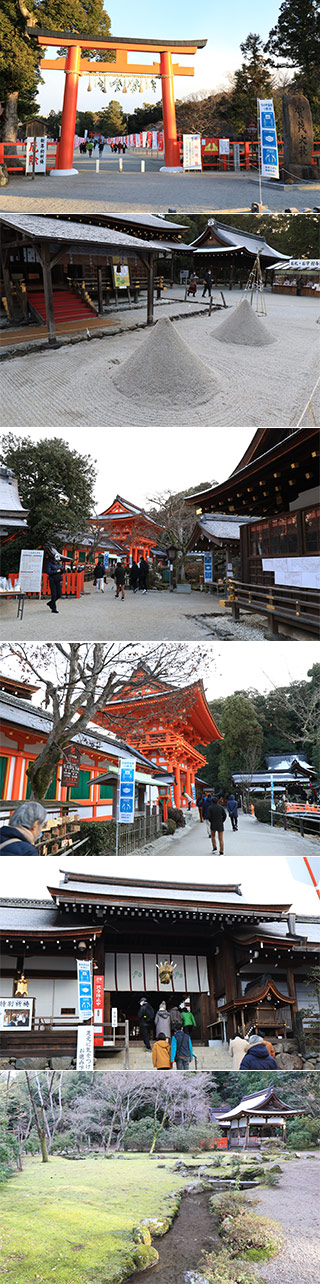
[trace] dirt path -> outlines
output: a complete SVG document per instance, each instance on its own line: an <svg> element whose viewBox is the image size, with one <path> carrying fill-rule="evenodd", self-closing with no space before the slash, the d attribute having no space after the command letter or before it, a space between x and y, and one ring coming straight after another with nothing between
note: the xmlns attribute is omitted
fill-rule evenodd
<svg viewBox="0 0 320 1284"><path fill-rule="evenodd" d="M260 1188L258 1193L259 1201L257 1212L270 1217L281 1224L284 1238L283 1246L280 1254L267 1264L261 1262L261 1275L267 1284L318 1284L320 1275L320 1233L319 1210L320 1180L320 1160L307 1157L296 1161L284 1162L279 1188Z"/></svg>

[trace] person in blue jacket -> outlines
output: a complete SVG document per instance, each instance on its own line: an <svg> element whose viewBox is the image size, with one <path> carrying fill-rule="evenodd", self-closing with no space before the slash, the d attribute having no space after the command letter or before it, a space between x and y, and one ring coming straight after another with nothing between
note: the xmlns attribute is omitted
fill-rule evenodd
<svg viewBox="0 0 320 1284"><path fill-rule="evenodd" d="M176 1061L177 1070L188 1070L190 1063L193 1059L194 1054L190 1036L187 1030L176 1028L171 1040L171 1065Z"/></svg>
<svg viewBox="0 0 320 1284"><path fill-rule="evenodd" d="M257 1035L251 1035L249 1042L249 1048L242 1060L239 1069L242 1070L261 1070L278 1069L277 1060L269 1054L265 1043L261 1036Z"/></svg>
<svg viewBox="0 0 320 1284"><path fill-rule="evenodd" d="M0 854L5 855L31 856L38 855L36 844L39 839L47 814L44 808L38 802L27 801L20 804L11 815L8 823L0 827Z"/></svg>
<svg viewBox="0 0 320 1284"><path fill-rule="evenodd" d="M233 794L230 794L227 800L226 804L228 813L230 818L233 831L237 831L238 827L238 808L236 800Z"/></svg>

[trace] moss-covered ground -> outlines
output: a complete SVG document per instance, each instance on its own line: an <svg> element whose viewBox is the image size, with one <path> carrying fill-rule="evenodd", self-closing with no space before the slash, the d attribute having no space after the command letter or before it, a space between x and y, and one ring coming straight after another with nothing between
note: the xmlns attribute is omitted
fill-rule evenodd
<svg viewBox="0 0 320 1284"><path fill-rule="evenodd" d="M115 1284L127 1278L139 1265L139 1248L133 1238L133 1232L143 1218L173 1217L176 1206L176 1196L188 1185L194 1164L191 1156L183 1156L183 1165L189 1170L190 1176L172 1171L177 1156L156 1156L152 1159L146 1154L126 1154L106 1159L100 1156L77 1161L54 1157L45 1165L37 1158L25 1159L23 1172L12 1177L0 1190L1 1249L0 1260L0 1279L7 1284L51 1284L55 1279L57 1284ZM201 1164L212 1167L214 1156L202 1155Z"/></svg>

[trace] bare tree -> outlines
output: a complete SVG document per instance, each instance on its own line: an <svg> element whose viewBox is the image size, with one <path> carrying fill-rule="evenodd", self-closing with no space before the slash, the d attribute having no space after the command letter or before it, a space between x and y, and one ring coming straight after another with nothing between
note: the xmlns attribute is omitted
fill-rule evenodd
<svg viewBox="0 0 320 1284"><path fill-rule="evenodd" d="M184 564L190 539L195 523L195 511L186 504L186 496L192 493L193 488L185 492L173 492L169 491L149 497L148 502L150 506L150 516L162 525L165 535L166 544L175 546L177 555L177 576L181 575L181 580L184 581L185 575ZM196 489L200 490L216 484L215 481L202 484Z"/></svg>
<svg viewBox="0 0 320 1284"><path fill-rule="evenodd" d="M209 665L209 653L206 645L173 643L140 644L121 642L101 644L58 643L40 646L31 644L11 644L2 648L2 662L9 661L12 674L12 662L17 661L21 676L30 679L31 674L38 683L44 706L49 712L47 739L37 758L28 768L32 797L40 801L44 799L67 743L80 735L83 742L90 723L119 694L124 683L131 675L134 668L142 663L154 677L174 681L179 685L206 672ZM139 718L139 709L136 710L136 723Z"/></svg>

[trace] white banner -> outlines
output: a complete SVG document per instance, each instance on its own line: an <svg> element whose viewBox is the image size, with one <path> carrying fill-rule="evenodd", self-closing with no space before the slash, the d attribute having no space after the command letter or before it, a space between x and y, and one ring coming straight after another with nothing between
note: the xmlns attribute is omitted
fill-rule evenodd
<svg viewBox="0 0 320 1284"><path fill-rule="evenodd" d="M46 173L47 141L47 137L45 136L40 138L36 138L35 160L34 173ZM26 166L25 170L26 174L34 172L33 171L34 138L28 138L26 148Z"/></svg>
<svg viewBox="0 0 320 1284"><path fill-rule="evenodd" d="M21 550L18 582L22 593L38 593L41 597L41 587L44 550L38 549L28 549L26 550Z"/></svg>
<svg viewBox="0 0 320 1284"><path fill-rule="evenodd" d="M76 1069L78 1071L92 1071L94 1068L94 1026L79 1026L77 1033L77 1046Z"/></svg>
<svg viewBox="0 0 320 1284"><path fill-rule="evenodd" d="M279 165L276 126L273 99L267 99L265 100L257 99L258 113L258 120L260 128L260 139L261 173L262 177L273 178L279 178Z"/></svg>
<svg viewBox="0 0 320 1284"><path fill-rule="evenodd" d="M152 150L157 150L158 146L158 135L157 131L153 131L152 134Z"/></svg>
<svg viewBox="0 0 320 1284"><path fill-rule="evenodd" d="M201 149L201 139L200 135L183 134L183 166L184 170L202 170Z"/></svg>

